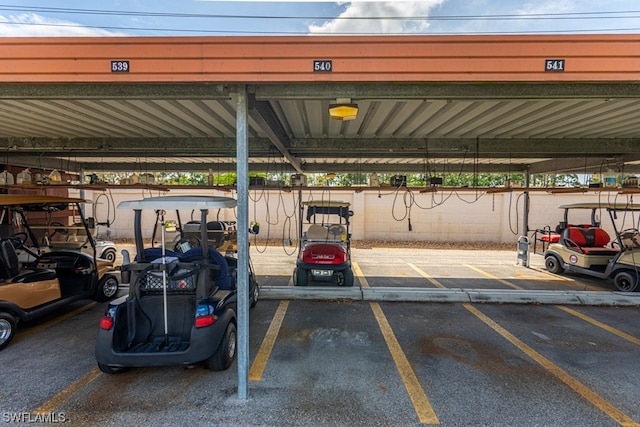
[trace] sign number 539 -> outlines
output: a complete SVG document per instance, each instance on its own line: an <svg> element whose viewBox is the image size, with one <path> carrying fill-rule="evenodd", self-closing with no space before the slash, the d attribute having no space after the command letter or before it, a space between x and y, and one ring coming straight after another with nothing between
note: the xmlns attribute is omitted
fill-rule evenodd
<svg viewBox="0 0 640 427"><path fill-rule="evenodd" d="M111 63L111 72L118 73L127 73L130 71L129 62L128 60L112 60Z"/></svg>

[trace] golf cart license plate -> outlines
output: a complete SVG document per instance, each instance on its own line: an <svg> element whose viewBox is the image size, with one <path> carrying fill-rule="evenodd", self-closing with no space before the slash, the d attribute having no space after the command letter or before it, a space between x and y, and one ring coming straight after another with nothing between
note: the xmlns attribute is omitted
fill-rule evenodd
<svg viewBox="0 0 640 427"><path fill-rule="evenodd" d="M318 270L312 269L312 275L315 276L322 276L326 277L334 275L332 270Z"/></svg>

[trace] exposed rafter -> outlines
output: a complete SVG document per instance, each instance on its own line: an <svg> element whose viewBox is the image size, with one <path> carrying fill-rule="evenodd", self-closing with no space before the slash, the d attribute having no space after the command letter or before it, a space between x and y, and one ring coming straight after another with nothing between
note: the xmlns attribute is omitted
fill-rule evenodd
<svg viewBox="0 0 640 427"><path fill-rule="evenodd" d="M249 96L249 115L267 135L269 139L278 150L287 160L295 170L301 173L303 172L301 165L300 160L290 153L288 146L289 144L289 138L283 128L271 106L267 101L256 101L255 96L251 93Z"/></svg>

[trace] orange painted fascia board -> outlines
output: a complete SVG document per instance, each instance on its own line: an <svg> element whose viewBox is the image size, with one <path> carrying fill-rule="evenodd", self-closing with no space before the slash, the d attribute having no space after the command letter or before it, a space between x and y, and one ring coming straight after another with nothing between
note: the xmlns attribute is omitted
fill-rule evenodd
<svg viewBox="0 0 640 427"><path fill-rule="evenodd" d="M640 68L640 35L522 35L516 36L335 36L255 37L192 37L0 38L0 82L155 82L267 83L272 82L438 82L512 81L531 82L570 81L637 82ZM545 59L564 59L565 72L544 72ZM111 60L129 60L130 73L111 73ZM315 59L332 61L333 71L329 73L313 72L313 63Z"/></svg>

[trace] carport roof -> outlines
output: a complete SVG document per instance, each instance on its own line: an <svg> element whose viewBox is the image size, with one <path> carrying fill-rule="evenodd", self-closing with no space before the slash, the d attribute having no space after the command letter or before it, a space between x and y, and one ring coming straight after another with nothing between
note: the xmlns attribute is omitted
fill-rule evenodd
<svg viewBox="0 0 640 427"><path fill-rule="evenodd" d="M553 173L602 171L603 165L624 165L625 171L633 171L639 162L640 100L637 72L640 67L640 35L567 35L557 36L216 37L64 38L0 39L0 143L10 164L66 170L123 171L235 171L236 87L246 84L249 94L249 166L251 171L294 172L350 172L407 173L510 172ZM360 107L357 120L340 122L328 118L328 106L338 98L349 98ZM315 60L331 61L332 71L314 71ZM112 61L128 61L128 72L112 72Z"/></svg>

